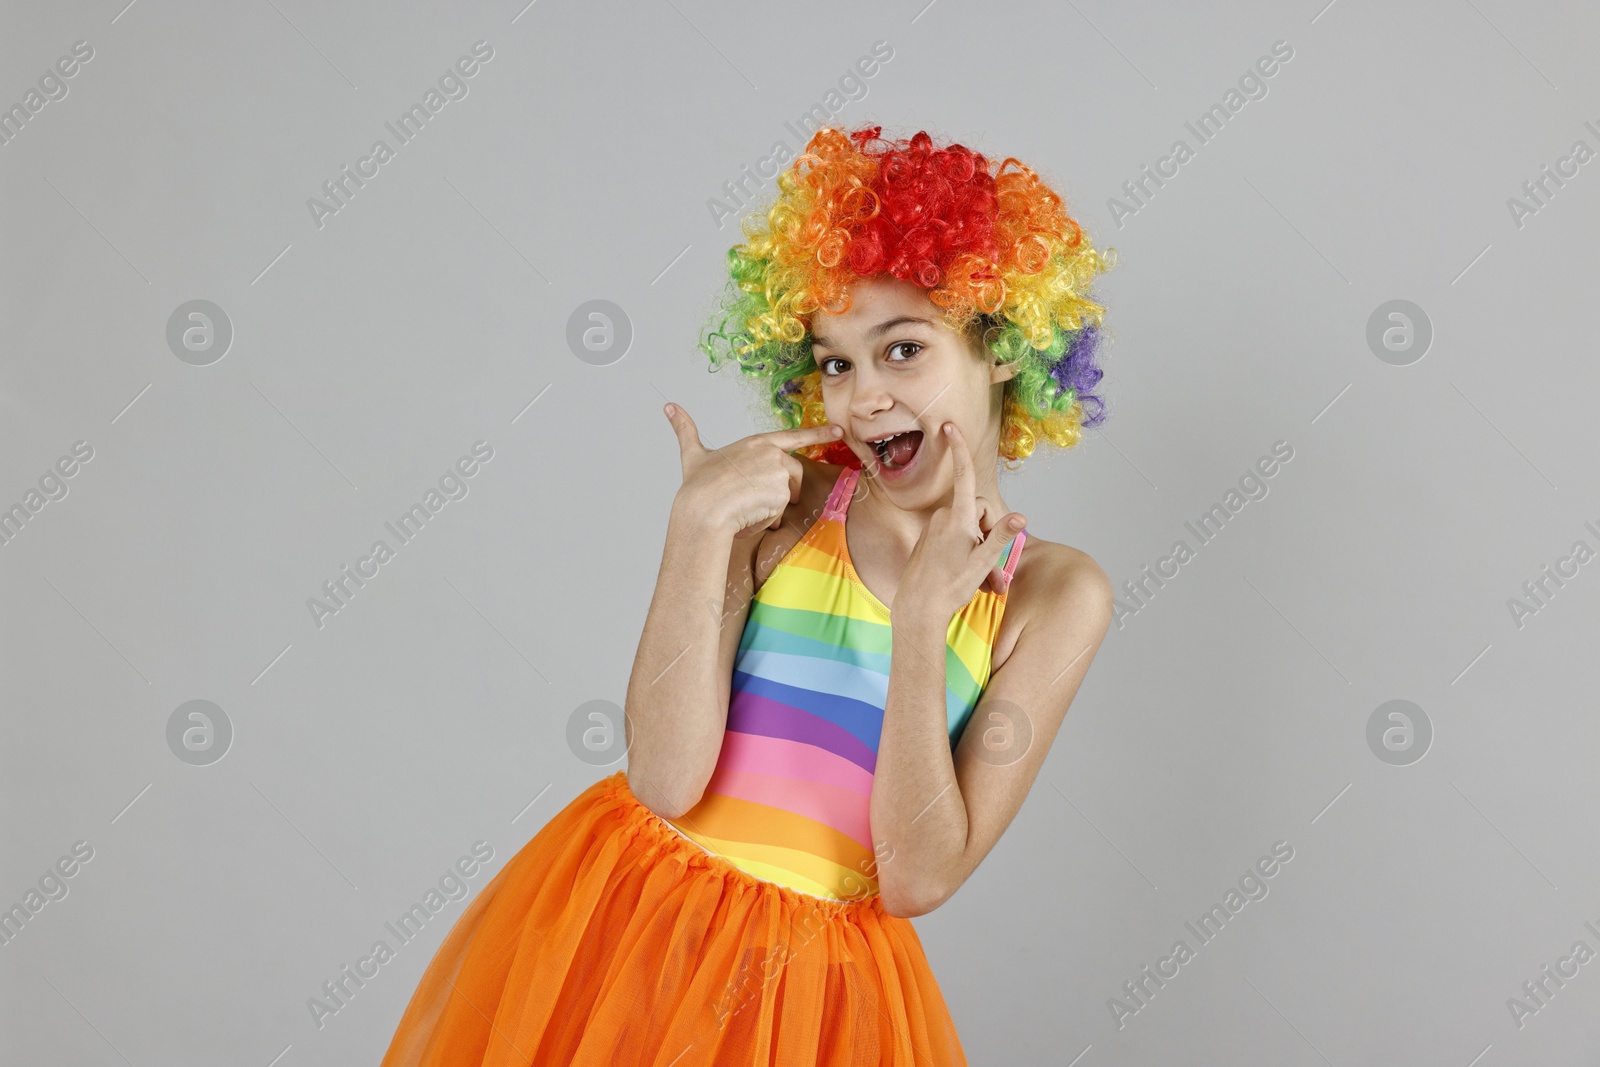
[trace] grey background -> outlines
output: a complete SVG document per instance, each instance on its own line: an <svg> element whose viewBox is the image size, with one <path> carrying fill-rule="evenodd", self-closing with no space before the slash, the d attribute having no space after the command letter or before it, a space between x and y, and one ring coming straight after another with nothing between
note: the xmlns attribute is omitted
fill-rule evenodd
<svg viewBox="0 0 1600 1067"><path fill-rule="evenodd" d="M1186 5L906 3L758 6L700 2L391 4L112 2L5 6L0 103L16 102L80 39L95 55L0 153L0 503L10 508L80 439L95 453L9 544L0 545L1 904L10 908L78 840L95 853L0 955L7 1064L375 1064L458 900L319 1029L306 1004L480 839L495 851L474 892L559 808L603 773L568 749L568 718L586 701L622 701L680 468L662 402L685 404L713 447L763 428L733 372L711 377L692 344L738 229L715 223L706 201L762 157L880 39L895 53L834 120L933 132L1040 169L1119 266L1106 276L1108 423L1071 453L1041 452L1002 488L1039 535L1083 548L1121 585L1158 559L1280 439L1295 453L1224 531L1106 640L1030 798L999 845L954 899L916 922L973 1063L1583 1064L1600 1048L1600 961L1589 963L1519 1029L1506 1002L1600 924L1595 638L1600 564L1589 563L1519 629L1506 602L1600 523L1593 325L1600 163L1588 163L1519 228L1506 202L1600 123L1600 19L1580 3L1471 2ZM481 439L495 454L413 542L319 629L305 604ZM320 230L305 205L480 39L494 58ZM1295 52L1222 132L1119 227L1108 204L1281 39ZM635 334L622 360L595 367L566 347L568 315L592 298L622 306ZM1436 331L1424 359L1393 367L1367 346L1368 317L1393 298L1415 301ZM1414 700L1435 731L1425 759L1395 767L1368 748L1368 718L1389 699ZM223 359L193 367L166 345L168 317L195 298L216 302L236 332ZM197 698L223 708L235 735L223 760L195 767L167 746L173 710ZM1280 840L1295 854L1209 945L1185 930ZM1121 1029L1106 1002L1182 937L1197 954Z"/></svg>

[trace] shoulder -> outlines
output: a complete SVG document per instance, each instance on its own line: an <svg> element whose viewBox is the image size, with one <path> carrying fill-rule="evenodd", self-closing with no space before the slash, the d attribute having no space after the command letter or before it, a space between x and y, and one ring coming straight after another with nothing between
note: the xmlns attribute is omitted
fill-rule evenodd
<svg viewBox="0 0 1600 1067"><path fill-rule="evenodd" d="M801 454L795 454L793 458L799 460L805 472L807 480L820 479L825 471L832 471L837 472L840 468L811 459Z"/></svg>
<svg viewBox="0 0 1600 1067"><path fill-rule="evenodd" d="M799 501L791 504L785 517L786 525L798 525L802 531L820 517L838 480L849 469L842 466L816 461L797 454L803 470L802 486Z"/></svg>
<svg viewBox="0 0 1600 1067"><path fill-rule="evenodd" d="M825 499L827 492L847 468L837 465L822 462L808 458L803 455L794 455L800 462L804 471L804 477L807 482L823 486Z"/></svg>

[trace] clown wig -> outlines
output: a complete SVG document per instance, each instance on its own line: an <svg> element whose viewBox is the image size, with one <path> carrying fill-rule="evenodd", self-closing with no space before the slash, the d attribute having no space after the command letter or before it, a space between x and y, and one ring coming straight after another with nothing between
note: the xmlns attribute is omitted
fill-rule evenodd
<svg viewBox="0 0 1600 1067"><path fill-rule="evenodd" d="M1092 391L1103 375L1094 358L1105 308L1090 298L1089 281L1115 264L1115 249L1100 254L1056 193L1016 158L997 163L956 143L939 149L925 131L904 142L880 139L881 126L853 130L819 129L794 164L777 175L779 194L766 212L743 220L744 243L728 250L729 284L699 343L715 371L731 360L761 385L765 399L785 429L826 424L820 374L812 355L806 317L819 310L840 313L852 306L848 288L853 279L888 274L926 288L950 329L980 338L999 363L1019 363L1018 372L1004 384L1000 453L1012 466L1031 454L1040 438L1066 449L1081 440L1081 430L1104 422L1105 404ZM852 468L862 465L848 445L837 441L801 450L812 459Z"/></svg>

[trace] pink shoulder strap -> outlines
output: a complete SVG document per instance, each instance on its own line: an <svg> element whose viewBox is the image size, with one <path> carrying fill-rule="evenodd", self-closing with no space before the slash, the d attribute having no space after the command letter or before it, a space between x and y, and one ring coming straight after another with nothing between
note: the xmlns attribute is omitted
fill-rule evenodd
<svg viewBox="0 0 1600 1067"><path fill-rule="evenodd" d="M1025 528L1018 532L1013 542L1007 563L1003 570L1005 577L1009 581L1020 559L1021 552L1027 536Z"/></svg>
<svg viewBox="0 0 1600 1067"><path fill-rule="evenodd" d="M836 480L826 504L823 517L827 519L842 519L847 511L859 473L859 469L845 468Z"/></svg>

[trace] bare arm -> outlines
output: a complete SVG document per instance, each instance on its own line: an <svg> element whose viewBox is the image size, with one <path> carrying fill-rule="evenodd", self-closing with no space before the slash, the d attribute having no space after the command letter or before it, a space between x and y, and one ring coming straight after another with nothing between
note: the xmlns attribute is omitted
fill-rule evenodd
<svg viewBox="0 0 1600 1067"><path fill-rule="evenodd" d="M733 660L748 608L746 585L760 537L739 538L701 513L680 495L673 505L655 591L637 651L626 697L626 717L630 728L628 786L645 805L663 816L676 817L695 805L714 770L725 728Z"/></svg>
<svg viewBox="0 0 1600 1067"><path fill-rule="evenodd" d="M953 754L946 733L943 662L946 634L935 621L911 614L895 628L889 700L874 787L872 817L873 835L887 843L887 861L879 865L880 891L889 914L906 917L928 913L954 894L998 842L1027 797L1111 620L1114 591L1102 569L1087 555L1032 571L1026 596L1037 601L1010 657L988 682Z"/></svg>
<svg viewBox="0 0 1600 1067"><path fill-rule="evenodd" d="M640 801L662 816L677 817L697 804L715 769L725 729L733 663L753 588L752 571L764 530L779 527L790 505L799 500L804 473L801 463L787 451L833 439L838 428L827 426L756 434L714 451L704 447L689 413L670 405L667 414L678 437L684 479L672 506L661 567L628 687L625 711L629 748L628 785Z"/></svg>

